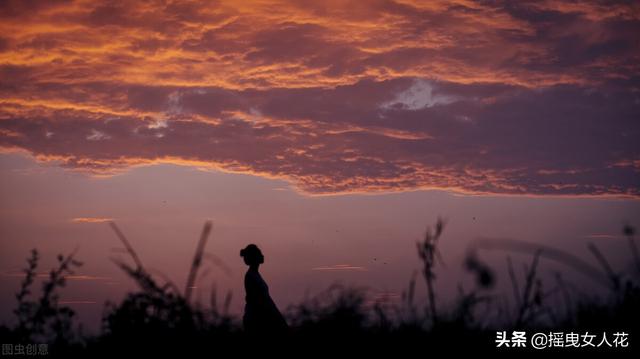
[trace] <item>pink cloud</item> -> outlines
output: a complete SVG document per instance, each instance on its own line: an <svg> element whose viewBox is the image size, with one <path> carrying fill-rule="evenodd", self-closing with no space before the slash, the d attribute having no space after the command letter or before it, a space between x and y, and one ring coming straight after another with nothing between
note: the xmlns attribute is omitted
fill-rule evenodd
<svg viewBox="0 0 640 359"><path fill-rule="evenodd" d="M335 264L337 265L315 267L311 270L318 271L364 271L368 270L364 267L360 266L355 266L348 264Z"/></svg>

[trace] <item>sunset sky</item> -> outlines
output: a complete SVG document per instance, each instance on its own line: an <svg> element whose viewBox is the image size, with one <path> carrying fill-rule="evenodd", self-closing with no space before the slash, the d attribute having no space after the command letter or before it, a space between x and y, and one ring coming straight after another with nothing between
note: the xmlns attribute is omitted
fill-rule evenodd
<svg viewBox="0 0 640 359"><path fill-rule="evenodd" d="M640 4L633 1L362 1L63 1L9 0L0 4L0 320L9 320L22 265L31 248L40 248L45 265L52 265L56 254L79 248L78 256L85 264L62 297L92 322L97 322L105 299L117 300L132 286L109 259L123 255L121 246L105 222L115 220L151 267L183 286L199 232L206 219L214 220L208 272L203 275L201 293L206 303L212 281L220 292L234 291L234 308L241 308L243 266L237 253L252 241L263 248L267 260L263 269L275 300L284 307L339 281L370 287L378 295L396 298L419 266L414 243L440 214L448 220L442 251L448 263L447 273L439 283L444 293L453 292L464 274L460 265L469 241L479 237L508 237L560 247L589 258L585 245L594 241L623 269L629 259L620 231L625 223L640 226ZM495 257L497 265L504 266L504 253Z"/></svg>

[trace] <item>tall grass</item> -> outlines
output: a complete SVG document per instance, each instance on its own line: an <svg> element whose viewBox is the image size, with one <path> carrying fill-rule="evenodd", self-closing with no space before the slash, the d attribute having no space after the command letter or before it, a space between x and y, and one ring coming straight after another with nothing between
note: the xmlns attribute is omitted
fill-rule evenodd
<svg viewBox="0 0 640 359"><path fill-rule="evenodd" d="M438 303L436 280L438 272L444 269L439 243L444 236L445 222L439 218L433 227L428 227L422 240L416 244L427 296L425 304L416 300L417 273L412 276L398 303L390 303L374 299L367 289L335 285L320 294L288 308L285 315L292 329L286 336L290 345L312 347L328 341L351 347L362 345L369 349L386 345L407 348L441 348L461 342L481 350L492 350L495 330L537 328L546 328L550 330L592 328L634 331L640 316L640 264L632 226L625 226L624 233L629 243L633 270L625 272L616 272L600 249L592 243L587 246L597 265L552 247L508 239L494 239L482 238L473 242L463 263L464 267L475 280L475 286L471 291L459 288L457 300ZM232 296L228 292L221 302L214 286L208 308L191 300L193 290L212 229L212 223L206 222L200 235L183 291L169 280L159 280L147 270L132 243L114 222L109 225L126 249L131 263L113 258L114 263L139 286L119 303L108 303L105 307L101 334L91 337L83 336L73 325L74 311L58 304L59 290L65 286L65 280L81 263L75 260L75 252L67 256L58 256L58 266L51 270L39 296L35 296L32 289L36 278L39 256L35 249L28 258L23 280L17 293L16 326L0 328L1 337L6 342L22 342L35 341L55 343L59 353L85 355L116 353L126 347L143 351L152 348L159 353L187 347L193 350L206 350L214 345L218 348L256 348L251 345L246 346L252 339L244 335L238 318L229 312ZM553 284L544 283L539 271L546 261L553 261L592 280L607 290L608 296L604 301L580 294L566 282L562 273L556 272ZM481 258L484 251L505 250L510 291L514 306L509 306L505 294L495 291L496 271ZM511 257L511 253L528 254L532 259L519 276ZM555 299L562 301L564 312L560 311L552 304Z"/></svg>

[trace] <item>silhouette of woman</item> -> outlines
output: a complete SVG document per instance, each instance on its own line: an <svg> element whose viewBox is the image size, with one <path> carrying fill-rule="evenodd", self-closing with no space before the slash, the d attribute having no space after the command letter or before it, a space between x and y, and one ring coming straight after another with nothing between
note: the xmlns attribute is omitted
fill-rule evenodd
<svg viewBox="0 0 640 359"><path fill-rule="evenodd" d="M260 264L264 263L264 256L258 247L254 244L250 244L240 251L240 255L249 268L245 274L244 283L246 294L246 301L243 322L245 330L249 333L275 334L284 332L288 328L287 323L270 296L267 285L258 271Z"/></svg>

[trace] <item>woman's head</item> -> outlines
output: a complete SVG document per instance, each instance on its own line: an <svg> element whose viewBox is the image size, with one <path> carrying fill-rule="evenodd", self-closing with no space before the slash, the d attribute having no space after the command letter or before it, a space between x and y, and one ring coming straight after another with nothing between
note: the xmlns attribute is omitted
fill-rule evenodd
<svg viewBox="0 0 640 359"><path fill-rule="evenodd" d="M250 266L254 265L258 265L264 263L264 257L262 253L258 247L254 244L250 244L240 251L240 256L243 257L245 264Z"/></svg>

